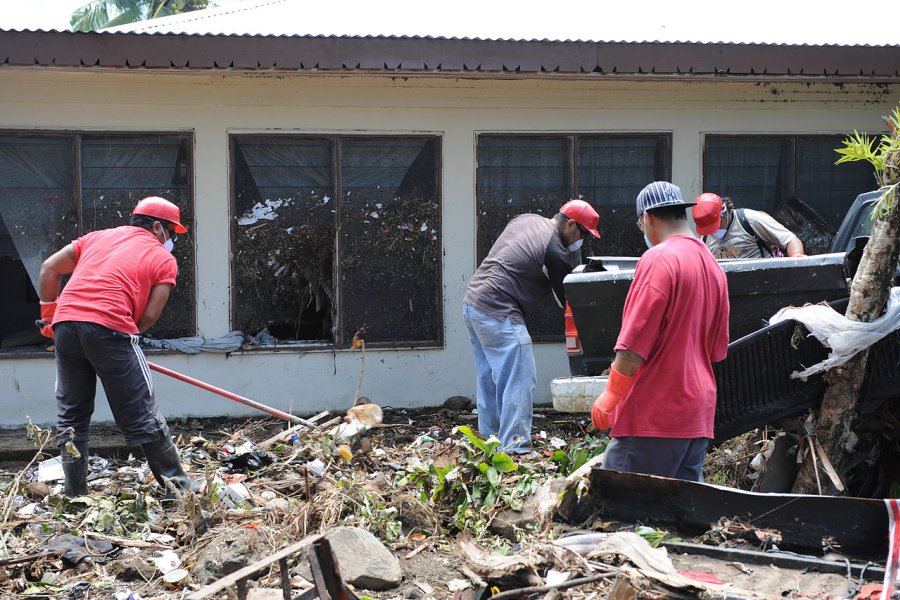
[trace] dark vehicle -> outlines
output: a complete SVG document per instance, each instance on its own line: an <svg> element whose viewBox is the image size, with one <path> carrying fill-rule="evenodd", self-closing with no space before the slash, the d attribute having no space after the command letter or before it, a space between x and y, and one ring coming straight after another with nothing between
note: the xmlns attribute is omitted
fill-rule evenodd
<svg viewBox="0 0 900 600"><path fill-rule="evenodd" d="M850 281L872 226L871 210L879 195L877 191L861 195L854 201L835 237L830 254L790 258L734 259L720 261L728 281L731 316L729 324L730 343L727 358L714 366L718 390L715 438L722 440L815 406L822 396L824 385L820 377L803 382L789 377L791 373L825 358L828 350L813 338L797 334L797 324L791 321L768 327L767 320L783 307L808 303L828 302L842 312L846 308ZM614 347L621 325L622 310L638 258L630 257L593 257L564 280L568 302L566 335L571 374L576 378L597 378L608 368L614 357ZM892 334L875 346L867 392L870 397L885 397L900 384L900 337Z"/></svg>

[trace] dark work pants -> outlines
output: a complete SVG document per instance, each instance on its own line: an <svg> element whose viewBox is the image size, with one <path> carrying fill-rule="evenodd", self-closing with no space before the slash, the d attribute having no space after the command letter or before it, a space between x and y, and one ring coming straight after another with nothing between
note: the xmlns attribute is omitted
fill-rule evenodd
<svg viewBox="0 0 900 600"><path fill-rule="evenodd" d="M703 482L702 468L705 461L708 438L689 438L685 439L645 437L618 437L611 440L605 452L602 467L610 470L656 475L686 480Z"/></svg>
<svg viewBox="0 0 900 600"><path fill-rule="evenodd" d="M87 442L90 437L90 422L94 407L97 377L101 381L114 418L129 445L135 446L159 440L169 435L169 429L156 404L148 364L139 344L138 336L118 332L97 324L87 322L65 321L53 326L57 370L56 395L58 410L57 434L60 446L71 439L67 431L71 427L74 431L74 440Z"/></svg>

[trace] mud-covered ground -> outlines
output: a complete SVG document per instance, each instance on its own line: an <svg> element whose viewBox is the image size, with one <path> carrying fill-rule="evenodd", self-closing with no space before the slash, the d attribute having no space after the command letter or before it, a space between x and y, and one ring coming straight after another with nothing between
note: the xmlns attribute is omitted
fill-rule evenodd
<svg viewBox="0 0 900 600"><path fill-rule="evenodd" d="M172 422L185 470L205 489L167 500L142 459L120 449L91 457L90 496L74 499L62 497L60 481L47 474L53 455L47 447L31 461L6 462L0 474L0 597L93 598L179 598L311 535L348 527L374 534L373 541L395 557L401 574L380 590L357 585L357 594L380 598L450 598L465 587L501 592L552 581L554 570L595 580L553 593L567 597L604 597L623 578L644 590L671 590L619 553L587 559L559 555L553 540L580 529L557 522L539 522L529 510L547 480L571 475L579 465L601 453L607 439L590 429L588 417L537 409L534 422L534 452L512 461L498 446L475 435L477 417L470 408L405 410L384 407L382 423L346 441L334 430L344 415L316 414L317 429L302 428L284 435L285 423L267 419ZM762 593L761 597L843 597L853 588L847 577L731 563L687 555L669 554L673 568ZM710 452L706 478L744 488L752 485L750 462L765 442L754 432ZM627 536L644 544L635 552L651 553L651 546L680 535L645 523L596 522L581 524L581 530ZM312 585L304 555L291 559L291 583L295 596ZM461 549L460 534L469 535L488 558L475 559ZM273 590L279 587L276 571L265 571L254 587ZM525 560L532 561L508 573L493 560ZM47 442L49 432L34 428L38 443ZM368 553L353 545L351 553Z"/></svg>

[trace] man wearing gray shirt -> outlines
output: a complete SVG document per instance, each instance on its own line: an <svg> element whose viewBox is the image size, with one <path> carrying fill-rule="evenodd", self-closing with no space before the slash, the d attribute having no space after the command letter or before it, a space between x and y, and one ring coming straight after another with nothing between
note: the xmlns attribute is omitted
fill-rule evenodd
<svg viewBox="0 0 900 600"><path fill-rule="evenodd" d="M588 234L598 237L599 214L584 200L571 200L562 206L559 213L551 219L535 214L524 214L513 218L500 235L468 284L464 298L464 318L469 332L477 374L476 399L479 431L485 438L496 434L506 452L524 454L530 451L533 393L536 382L536 370L531 339L524 322L524 315L534 311L552 291L561 308L565 305L563 279L580 263L580 246Z"/></svg>

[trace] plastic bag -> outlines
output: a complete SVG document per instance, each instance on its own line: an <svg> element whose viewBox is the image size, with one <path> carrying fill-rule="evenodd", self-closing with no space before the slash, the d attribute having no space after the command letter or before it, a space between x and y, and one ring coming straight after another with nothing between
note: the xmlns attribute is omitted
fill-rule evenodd
<svg viewBox="0 0 900 600"><path fill-rule="evenodd" d="M798 378L805 381L809 376L846 363L857 353L873 345L890 333L900 328L900 287L891 288L886 313L874 321L866 323L850 320L827 305L820 304L783 308L769 320L770 326L786 320L794 320L804 325L822 344L831 349L827 359L803 370L792 374L792 378Z"/></svg>

